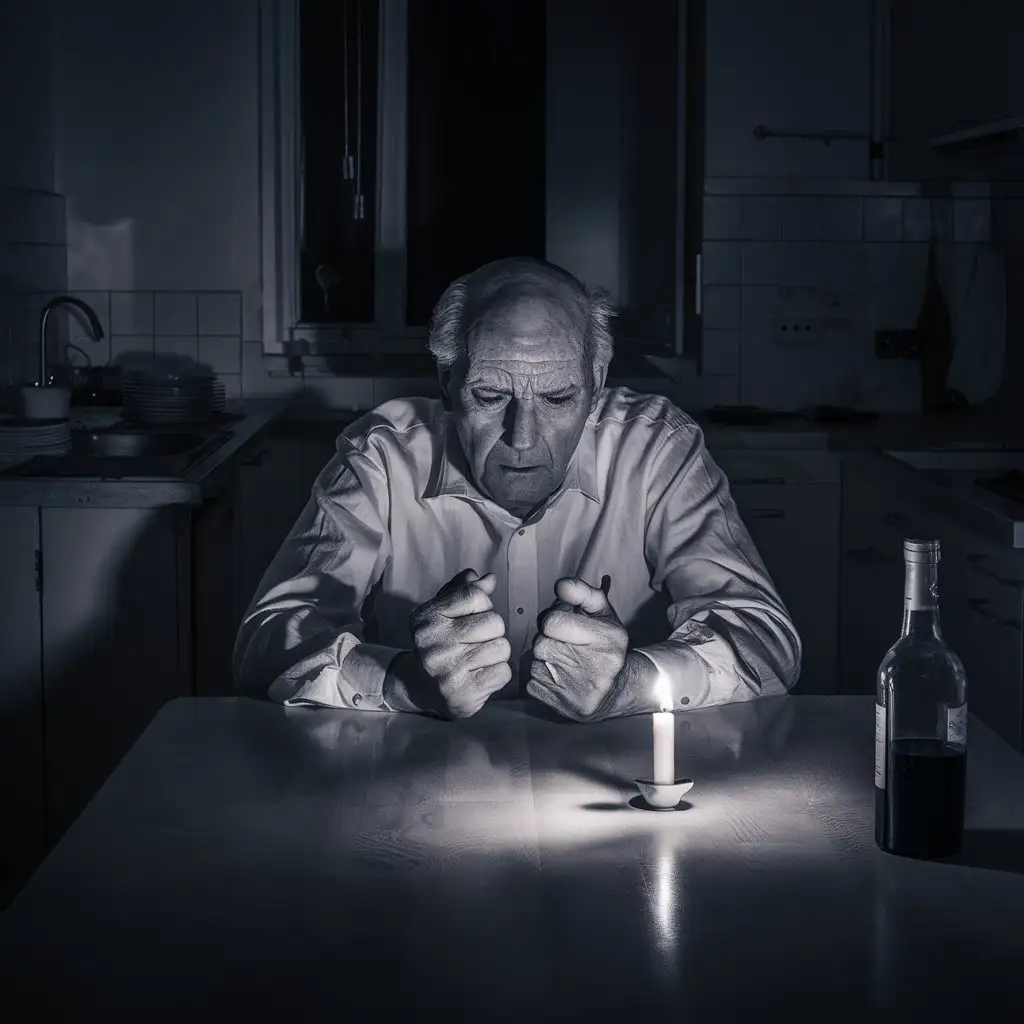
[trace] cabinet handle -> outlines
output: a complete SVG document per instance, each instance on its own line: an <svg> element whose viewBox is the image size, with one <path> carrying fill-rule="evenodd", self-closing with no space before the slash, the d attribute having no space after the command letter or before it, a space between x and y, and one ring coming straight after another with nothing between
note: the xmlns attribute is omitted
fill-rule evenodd
<svg viewBox="0 0 1024 1024"><path fill-rule="evenodd" d="M1009 619L1004 619L998 616L989 610L990 603L987 599L979 598L968 598L968 606L979 615L1001 626L1008 627L1020 631L1021 627L1020 621Z"/></svg>
<svg viewBox="0 0 1024 1024"><path fill-rule="evenodd" d="M992 570L980 567L987 561L989 556L977 553L969 553L967 556L968 563L976 567L976 571L1003 586L1015 588L1020 588L1024 585L1019 581L1001 576Z"/></svg>
<svg viewBox="0 0 1024 1024"><path fill-rule="evenodd" d="M751 518L762 519L780 519L785 518L786 514L785 510L777 508L756 508L747 510L746 515Z"/></svg>
<svg viewBox="0 0 1024 1024"><path fill-rule="evenodd" d="M786 483L785 477L774 477L746 478L735 478L730 481L732 486L743 485L782 485Z"/></svg>
<svg viewBox="0 0 1024 1024"><path fill-rule="evenodd" d="M243 466L247 466L258 467L262 465L269 453L269 449L264 448L242 463Z"/></svg>

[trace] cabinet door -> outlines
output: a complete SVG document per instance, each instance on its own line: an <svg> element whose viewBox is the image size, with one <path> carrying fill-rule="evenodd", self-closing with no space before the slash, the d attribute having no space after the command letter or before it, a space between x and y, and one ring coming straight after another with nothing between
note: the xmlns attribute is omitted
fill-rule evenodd
<svg viewBox="0 0 1024 1024"><path fill-rule="evenodd" d="M185 513L182 509L46 508L41 511L43 659L48 844L57 841L166 701L190 692L188 634L181 621L183 581L187 584L187 565L183 566L179 548Z"/></svg>
<svg viewBox="0 0 1024 1024"><path fill-rule="evenodd" d="M836 662L838 597L837 543L839 534L839 492L837 486L825 484L738 484L731 489L742 517L803 641L802 671L795 693L837 693Z"/></svg>
<svg viewBox="0 0 1024 1024"><path fill-rule="evenodd" d="M226 490L208 500L192 513L192 615L194 692L198 696L225 696L233 694L232 667L233 646L240 619L238 540L236 528L237 489L233 483Z"/></svg>
<svg viewBox="0 0 1024 1024"><path fill-rule="evenodd" d="M239 620L253 598L261 579L308 500L315 479L335 454L335 439L330 436L273 438L240 468L238 500L239 576Z"/></svg>
<svg viewBox="0 0 1024 1024"><path fill-rule="evenodd" d="M37 589L36 559L39 546L38 509L33 507L0 507L0 565L3 571L0 586L0 782L0 806L4 820L0 850L0 908L5 907L43 855L44 834L42 702L39 595Z"/></svg>

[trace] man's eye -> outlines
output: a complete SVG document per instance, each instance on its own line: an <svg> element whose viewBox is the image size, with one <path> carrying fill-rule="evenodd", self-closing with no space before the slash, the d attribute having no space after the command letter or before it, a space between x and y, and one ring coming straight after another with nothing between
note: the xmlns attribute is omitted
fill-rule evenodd
<svg viewBox="0 0 1024 1024"><path fill-rule="evenodd" d="M565 395L550 395L544 396L548 404L555 405L565 405L572 401L574 394L567 394Z"/></svg>
<svg viewBox="0 0 1024 1024"><path fill-rule="evenodd" d="M504 400L501 394L478 392L474 391L473 394L474 399L480 404L486 406L493 406L499 404Z"/></svg>

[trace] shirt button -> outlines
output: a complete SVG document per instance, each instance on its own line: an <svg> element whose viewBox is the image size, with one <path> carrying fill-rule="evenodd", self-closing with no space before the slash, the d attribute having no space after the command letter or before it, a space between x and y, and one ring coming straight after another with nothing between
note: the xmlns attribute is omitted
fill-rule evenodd
<svg viewBox="0 0 1024 1024"><path fill-rule="evenodd" d="M359 705L363 699L362 695L357 693L353 696L352 700L354 705Z"/></svg>
<svg viewBox="0 0 1024 1024"><path fill-rule="evenodd" d="M520 536L524 536L526 531L525 529L519 529L518 531L518 535Z"/></svg>
<svg viewBox="0 0 1024 1024"><path fill-rule="evenodd" d="M516 609L517 614L521 614L520 615L524 614L524 609L522 606L518 606Z"/></svg>

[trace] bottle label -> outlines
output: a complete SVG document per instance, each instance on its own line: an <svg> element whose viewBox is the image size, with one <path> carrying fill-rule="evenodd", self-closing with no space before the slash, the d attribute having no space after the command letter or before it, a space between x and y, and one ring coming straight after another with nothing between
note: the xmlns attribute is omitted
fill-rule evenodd
<svg viewBox="0 0 1024 1024"><path fill-rule="evenodd" d="M966 745L967 717L967 702L958 707L946 707L946 739L948 743L962 745Z"/></svg>
<svg viewBox="0 0 1024 1024"><path fill-rule="evenodd" d="M886 752L887 744L886 721L886 709L883 705L876 703L875 708L875 752L874 785L882 789L886 789Z"/></svg>

